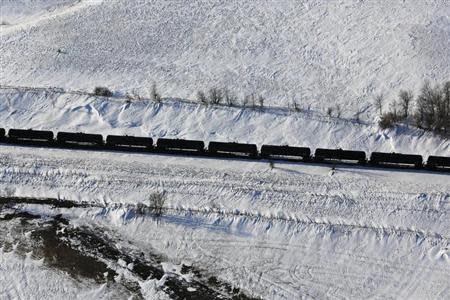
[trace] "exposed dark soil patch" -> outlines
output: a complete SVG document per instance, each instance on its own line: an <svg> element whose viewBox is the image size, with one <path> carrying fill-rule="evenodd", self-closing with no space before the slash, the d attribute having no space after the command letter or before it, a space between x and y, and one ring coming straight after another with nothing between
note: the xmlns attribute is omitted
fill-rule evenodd
<svg viewBox="0 0 450 300"><path fill-rule="evenodd" d="M44 217L15 209L10 209L16 204L39 204L62 208L91 207L92 205L64 200L50 199L10 198L0 198L0 210L5 209L0 216L0 222L15 222L18 231L31 231L30 240L21 242L24 244L15 247L23 253L32 251L35 258L43 258L46 265L63 271L77 280L89 279L99 283L106 283L125 298L143 299L139 282L149 279L155 279L160 280L164 277L161 289L173 299L250 299L238 289L232 287L228 284L220 281L214 276L203 276L201 270L190 266L182 266L181 274L191 274L189 283L181 275L165 273L161 264L167 260L162 255L151 253L147 249L145 254L139 251L116 246L115 238L108 237L104 229L85 226L77 227L71 226L69 220L65 219L60 216ZM126 268L132 275L125 279L116 272L121 268ZM4 234L0 227L0 235Z"/></svg>
<svg viewBox="0 0 450 300"><path fill-rule="evenodd" d="M52 198L39 198L17 197L0 197L0 206L8 206L18 204L29 204L48 205L53 207L64 208L71 208L80 207L84 208L98 206L92 203L81 202L77 202L69 200Z"/></svg>

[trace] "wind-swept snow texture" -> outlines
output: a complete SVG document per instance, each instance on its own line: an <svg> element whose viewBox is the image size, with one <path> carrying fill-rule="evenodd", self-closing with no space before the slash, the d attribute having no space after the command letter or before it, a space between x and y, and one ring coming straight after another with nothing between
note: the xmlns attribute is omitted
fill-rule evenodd
<svg viewBox="0 0 450 300"><path fill-rule="evenodd" d="M96 203L102 207L83 210L52 212L61 213L75 225L92 224L103 232L114 232L118 247L127 241L142 251L162 253L172 265L192 265L255 296L260 296L266 299L448 299L450 294L450 183L448 175L418 172L373 170L354 167L337 167L332 175L329 167L277 163L272 170L266 162L237 161L120 153L110 153L0 146L0 196L25 196L80 200ZM167 198L163 215L157 221L150 215L137 215L127 205L147 201L149 195L157 191L165 191ZM48 211L33 204L30 212L46 215ZM18 209L27 210L27 206L20 205Z"/></svg>
<svg viewBox="0 0 450 300"><path fill-rule="evenodd" d="M167 99L160 103L145 100L128 102L124 99L107 98L43 90L27 90L8 88L0 90L0 125L9 128L28 128L58 131L81 131L91 133L112 134L175 138L198 139L206 141L232 141L254 143L259 145L268 144L306 146L314 149L319 147L361 150L368 152L377 151L412 153L422 154L425 158L429 155L450 155L450 141L441 139L421 130L402 125L393 129L381 130L375 122L362 122L326 117L313 111L296 113L280 108L269 108L262 110L222 107L208 107L193 103L181 102L176 99Z"/></svg>
<svg viewBox="0 0 450 300"><path fill-rule="evenodd" d="M102 285L89 284L72 279L67 274L49 269L43 266L43 259L39 260L32 259L30 252L23 257L18 255L13 252L7 252L0 248L0 298L5 299L53 299L57 300L62 299L110 299L114 294L106 288L106 284ZM6 232L1 232L1 234L6 234Z"/></svg>
<svg viewBox="0 0 450 300"><path fill-rule="evenodd" d="M373 94L383 92L388 96L394 96L400 88L418 89L424 79L439 81L447 80L450 68L450 2L446 0L392 1L321 1L187 1L111 0L105 1L71 0L1 0L2 17L0 54L1 58L1 84L36 86L48 85L91 90L97 85L105 85L120 91L129 91L135 88L145 94L153 82L157 82L165 96L193 98L197 90L225 86L243 95L254 92L264 94L270 104L285 105L294 98L304 107L322 108L339 104L347 111L366 110L376 114L371 102Z"/></svg>

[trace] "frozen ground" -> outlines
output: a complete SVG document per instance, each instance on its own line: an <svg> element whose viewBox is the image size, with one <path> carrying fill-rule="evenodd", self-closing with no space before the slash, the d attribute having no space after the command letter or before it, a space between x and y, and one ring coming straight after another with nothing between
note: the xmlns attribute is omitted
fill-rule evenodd
<svg viewBox="0 0 450 300"><path fill-rule="evenodd" d="M59 86L68 88L92 90L94 86L105 85L122 92L136 89L147 95L152 82L157 82L166 97L194 98L197 90L217 86L226 86L237 92L240 96L254 92L264 94L270 104L286 105L295 98L302 106L322 109L339 103L349 115L359 109L369 112L373 116L376 112L371 104L373 95L383 91L389 100L403 87L418 90L424 79L440 82L447 79L450 68L448 50L450 46L450 5L447 0L411 1L365 1L347 0L325 1L189 1L107 0L38 0L0 0L1 20L6 23L0 27L1 74L0 84L35 86Z"/></svg>
<svg viewBox="0 0 450 300"><path fill-rule="evenodd" d="M277 163L272 170L267 162L198 159L159 155L89 152L0 145L0 298L48 298L113 299L129 297L155 299L185 295L229 298L237 293L268 299L367 299L450 299L450 175L338 166L334 173L326 166ZM389 101L402 87L417 90L424 79L441 82L449 79L450 5L447 0L413 1L181 1L115 0L0 0L0 127L61 130L145 136L245 142L363 150L442 155L450 154L450 142L403 124L391 130L379 130L372 95L383 91ZM195 98L196 90L226 86L241 97L252 92L264 94L270 107L263 110L203 106L184 101ZM118 96L134 90L147 97L152 83L156 82L166 99L161 103L104 98L44 89L4 88L8 86L54 86L72 90L90 91L99 84L112 88ZM148 201L150 193L165 192L167 199L162 217L137 214L136 203ZM42 197L91 203L85 207L66 208L44 204ZM345 119L323 117L326 107L341 105ZM42 203L6 204L10 197L40 198ZM99 247L92 247L93 232L107 237ZM284 108L294 99L303 110L297 114ZM99 266L95 275L79 261ZM362 122L349 119L360 109ZM142 267L159 276L142 276ZM107 274L116 274L106 284ZM137 266L128 261L146 262Z"/></svg>
<svg viewBox="0 0 450 300"><path fill-rule="evenodd" d="M314 298L356 298L447 299L450 295L450 286L447 279L450 274L449 224L450 194L449 176L424 172L389 171L341 167L332 173L328 167L312 165L276 164L273 170L264 162L199 159L154 155L92 152L0 146L0 186L5 196L49 197L96 203L102 207L61 211L75 227L87 224L115 234L119 244L129 242L143 251L155 251L166 256L171 272L175 272L181 264L194 266L253 295L271 299ZM157 221L150 216L135 216L126 204L145 202L149 194L158 191L165 191L168 198L164 215ZM37 205L21 205L20 210L50 214L52 210L41 208Z"/></svg>
<svg viewBox="0 0 450 300"><path fill-rule="evenodd" d="M212 107L170 99L166 99L160 104L148 100L127 102L126 99L112 99L44 90L32 90L8 88L1 88L0 95L0 127L13 128L28 128L58 131L80 131L93 133L112 134L175 138L198 139L206 141L231 141L264 144L273 144L311 147L313 150L318 147L364 150L368 153L375 151L414 153L425 155L450 155L450 140L445 140L424 131L403 125L389 130L382 130L378 127L377 120L356 121L347 119L329 118L316 111L294 112L281 108L268 108L263 110L222 107Z"/></svg>

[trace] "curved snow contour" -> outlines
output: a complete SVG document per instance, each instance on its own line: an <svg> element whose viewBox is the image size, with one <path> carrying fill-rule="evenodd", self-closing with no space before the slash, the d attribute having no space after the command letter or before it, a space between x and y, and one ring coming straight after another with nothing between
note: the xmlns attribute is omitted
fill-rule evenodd
<svg viewBox="0 0 450 300"><path fill-rule="evenodd" d="M96 97L84 94L57 92L53 90L26 90L9 88L0 90L0 97L5 100L0 102L0 123L9 128L30 128L57 131L81 131L91 133L128 135L193 139L199 139L205 141L235 141L259 144L273 144L311 147L313 150L318 147L360 150L367 152L379 151L413 153L424 155L442 155L447 156L450 152L450 140L445 140L421 130L402 125L390 130L381 130L376 123L360 123L350 120L326 117L314 112L292 112L286 109L276 108L269 108L262 110L207 106L170 99L166 99L160 103L145 100L128 102L124 99Z"/></svg>
<svg viewBox="0 0 450 300"><path fill-rule="evenodd" d="M96 86L107 86L115 90L130 91L136 88L142 94L147 93L153 82L157 83L164 96L194 98L199 89L206 90L212 87L227 87L241 97L253 93L264 95L267 103L287 106L293 99L304 109L309 107L324 111L339 104L345 114L352 115L359 109L374 117L377 113L372 103L374 94L383 93L388 100L396 97L399 89L411 89L418 91L424 79L440 82L447 80L450 61L447 53L450 30L450 6L447 0L417 1L312 1L308 0L290 1L158 1L134 0L130 1L104 1L87 9L79 10L98 1L83 1L72 7L30 22L40 26L23 26L21 30L2 26L2 42L0 46L3 72L0 83L29 86L49 85L91 90ZM66 55L57 55L56 49L64 49Z"/></svg>
<svg viewBox="0 0 450 300"><path fill-rule="evenodd" d="M76 199L101 206L86 210L82 208L52 212L72 217L76 225L91 223L102 228L101 232L113 232L119 247L128 241L143 252L163 253L176 265L197 266L223 281L267 299L334 298L340 299L393 298L422 299L449 298L450 250L450 187L448 175L423 172L392 171L337 167L333 175L329 173L330 167L282 163L276 163L273 169L265 162L240 161L138 154L93 152L53 149L17 147L2 145L0 149L0 194L12 196L52 197L59 199ZM167 193L164 213L156 221L151 214L136 213L136 203L146 203L150 194L163 190ZM35 204L18 204L27 211L48 215L48 209Z"/></svg>
<svg viewBox="0 0 450 300"><path fill-rule="evenodd" d="M9 2L7 0L3 0L1 4L2 15L0 21L3 23L0 26L0 36L2 37L8 35L17 31L24 30L31 27L39 25L44 22L50 22L54 19L66 16L74 13L88 6L100 4L103 0L68 0L40 1L28 3L26 0L22 2L14 0ZM24 5L21 8L20 4Z"/></svg>

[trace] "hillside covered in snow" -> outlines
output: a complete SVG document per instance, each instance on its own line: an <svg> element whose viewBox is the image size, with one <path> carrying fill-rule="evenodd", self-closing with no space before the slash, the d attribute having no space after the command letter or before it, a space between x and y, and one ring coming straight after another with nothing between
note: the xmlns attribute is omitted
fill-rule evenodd
<svg viewBox="0 0 450 300"><path fill-rule="evenodd" d="M367 152L378 151L421 154L425 158L431 155L448 155L450 151L450 141L413 127L402 125L392 129L381 130L376 121L360 121L349 119L331 118L316 111L295 112L278 107L259 109L220 106L212 107L171 98L164 99L160 102L154 102L147 99L129 101L125 98L109 98L52 90L0 88L0 122L6 129L15 128L35 129L95 133L106 135L111 134L174 138L194 139L206 141L230 141L261 144L293 145L309 147L313 150L318 147L360 150Z"/></svg>
<svg viewBox="0 0 450 300"><path fill-rule="evenodd" d="M424 170L365 167L355 165L233 159L150 153L135 153L94 149L80 150L0 143L0 299L282 299L450 299L450 174ZM391 128L381 130L374 95L384 94L386 108L401 89L410 89L416 94L425 79L438 84L450 79L450 2L446 0L373 0L194 1L150 0L0 0L0 128L14 128L126 135L251 143L331 148L405 153L450 156L450 140L402 122ZM227 88L241 99L251 94L264 96L266 105L252 107L200 104L196 92L213 88ZM92 91L101 85L115 92L111 97L96 96ZM341 106L342 117L326 115L327 108ZM151 86L155 83L163 99L151 99Z"/></svg>
<svg viewBox="0 0 450 300"><path fill-rule="evenodd" d="M215 87L227 87L241 96L253 93L265 95L268 104L286 105L294 99L302 106L323 110L338 103L349 116L359 109L368 112L368 117L376 115L372 100L374 94L383 93L389 98L394 97L402 87L417 90L426 78L439 83L448 79L450 67L450 4L447 0L411 1L224 1L66 0L1 0L1 65L0 84L28 86L51 86L90 90L100 84L122 92L137 90L145 96L153 82L159 85L164 96L195 99L197 90Z"/></svg>

